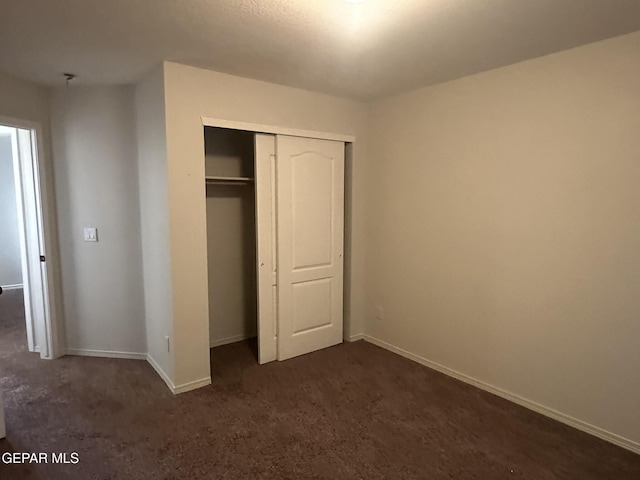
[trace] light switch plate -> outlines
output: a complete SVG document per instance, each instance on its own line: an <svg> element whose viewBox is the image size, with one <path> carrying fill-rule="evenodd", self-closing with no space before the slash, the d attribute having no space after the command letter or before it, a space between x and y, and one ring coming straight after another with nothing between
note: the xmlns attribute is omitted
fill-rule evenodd
<svg viewBox="0 0 640 480"><path fill-rule="evenodd" d="M98 241L97 232L97 228L93 227L85 227L84 230L84 241L89 242L96 242Z"/></svg>

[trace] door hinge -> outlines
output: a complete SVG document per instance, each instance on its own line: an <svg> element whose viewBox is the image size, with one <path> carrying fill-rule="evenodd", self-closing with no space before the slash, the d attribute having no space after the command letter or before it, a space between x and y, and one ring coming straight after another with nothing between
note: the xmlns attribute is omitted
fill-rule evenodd
<svg viewBox="0 0 640 480"><path fill-rule="evenodd" d="M46 260L45 256L42 255L39 257L41 262L45 262Z"/></svg>

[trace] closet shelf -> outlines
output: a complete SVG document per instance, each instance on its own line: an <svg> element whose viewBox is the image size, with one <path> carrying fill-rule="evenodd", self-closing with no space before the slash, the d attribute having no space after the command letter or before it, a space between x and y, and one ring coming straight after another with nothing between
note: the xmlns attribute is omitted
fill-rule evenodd
<svg viewBox="0 0 640 480"><path fill-rule="evenodd" d="M214 184L239 185L246 184L250 183L254 181L254 179L250 177L233 177L211 176L205 176L205 182L208 183Z"/></svg>

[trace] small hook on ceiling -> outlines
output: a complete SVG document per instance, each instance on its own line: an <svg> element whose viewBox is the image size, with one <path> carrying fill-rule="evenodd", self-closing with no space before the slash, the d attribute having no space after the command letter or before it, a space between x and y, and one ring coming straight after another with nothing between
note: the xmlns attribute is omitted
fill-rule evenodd
<svg viewBox="0 0 640 480"><path fill-rule="evenodd" d="M63 73L64 78L65 77L66 85L68 88L70 81L74 80L77 76L76 74L68 73Z"/></svg>

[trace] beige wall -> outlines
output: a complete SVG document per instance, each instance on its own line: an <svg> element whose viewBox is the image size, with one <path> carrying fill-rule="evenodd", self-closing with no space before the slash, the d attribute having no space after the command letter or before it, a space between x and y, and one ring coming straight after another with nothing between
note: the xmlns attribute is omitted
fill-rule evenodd
<svg viewBox="0 0 640 480"><path fill-rule="evenodd" d="M68 352L77 353L85 351L144 355L146 351L143 294L141 266L140 219L138 204L138 184L133 99L132 87L109 86L105 87L64 87L53 89L51 99L51 121L53 160L56 175L57 213L67 345ZM98 227L98 242L84 242L83 227Z"/></svg>
<svg viewBox="0 0 640 480"><path fill-rule="evenodd" d="M364 265L364 225L363 221L364 199L366 110L362 104L334 97L171 63L165 63L165 82L171 238L171 253L173 288L175 383L180 385L209 378L207 285L206 216L202 181L204 174L204 149L201 116L303 129L349 134L357 137L354 158L354 219L352 231L354 247L352 261L352 288L350 304L350 333L362 332Z"/></svg>
<svg viewBox="0 0 640 480"><path fill-rule="evenodd" d="M369 309L366 333L380 340L634 442L640 442L640 320L640 254L640 32L383 100L373 105L368 193L367 256L376 260L368 263L367 286ZM384 309L384 320L376 318L375 305Z"/></svg>
<svg viewBox="0 0 640 480"><path fill-rule="evenodd" d="M0 73L0 115L37 122L46 130L48 130L49 114L49 93L47 89L25 81Z"/></svg>
<svg viewBox="0 0 640 480"><path fill-rule="evenodd" d="M168 187L165 118L164 77L163 68L160 66L147 74L135 87L135 124L137 143L140 222L142 250L142 271L143 277L147 352L150 361L170 386L173 382L174 361L165 337L173 338L171 261L170 256Z"/></svg>

